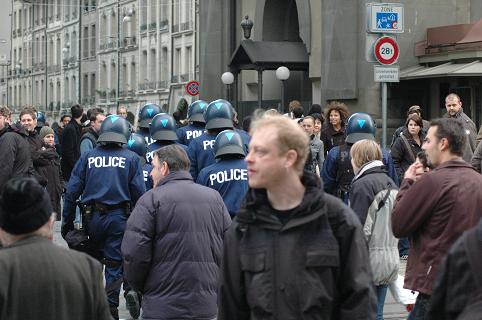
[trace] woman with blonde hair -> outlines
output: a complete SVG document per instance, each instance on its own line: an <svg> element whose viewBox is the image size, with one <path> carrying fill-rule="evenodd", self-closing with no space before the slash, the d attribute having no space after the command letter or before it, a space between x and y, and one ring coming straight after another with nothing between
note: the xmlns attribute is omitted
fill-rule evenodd
<svg viewBox="0 0 482 320"><path fill-rule="evenodd" d="M350 150L351 161L355 176L352 182L349 204L361 221L368 244L372 269L377 295L377 320L383 320L383 313L384 303L389 283L394 281L398 275L399 258L397 245L398 241L393 235L390 222L390 217L396 195L397 186L393 180L389 177L382 161L382 152L380 146L374 141L365 139L355 143Z"/></svg>

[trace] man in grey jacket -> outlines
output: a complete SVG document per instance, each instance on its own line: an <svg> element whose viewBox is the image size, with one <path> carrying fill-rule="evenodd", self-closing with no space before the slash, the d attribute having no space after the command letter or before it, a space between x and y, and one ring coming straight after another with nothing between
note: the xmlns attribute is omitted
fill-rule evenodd
<svg viewBox="0 0 482 320"><path fill-rule="evenodd" d="M217 191L194 183L189 172L190 165L188 157L184 150L176 145L169 145L156 150L152 163L153 167L151 174L155 187L143 195L138 201L128 221L122 244L122 252L124 259L124 276L133 289L142 293L143 320L159 319L215 319L217 309L217 291L218 277L222 254L224 233L229 227L231 219L222 199Z"/></svg>

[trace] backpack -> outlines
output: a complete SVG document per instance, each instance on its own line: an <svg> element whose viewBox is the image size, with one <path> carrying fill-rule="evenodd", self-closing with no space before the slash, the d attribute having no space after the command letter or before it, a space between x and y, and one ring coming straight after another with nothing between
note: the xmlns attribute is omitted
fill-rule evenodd
<svg viewBox="0 0 482 320"><path fill-rule="evenodd" d="M468 233L464 240L464 247L470 266L470 271L474 278L478 289L474 295L469 300L469 302L457 318L459 320L473 320L480 319L482 314L482 275L481 271L482 269L482 244L477 237L477 229L474 229Z"/></svg>
<svg viewBox="0 0 482 320"><path fill-rule="evenodd" d="M398 239L393 235L391 223L391 216L394 204L398 191L394 186L388 184L387 188L377 193L368 210L367 217L363 228L365 236L367 240L369 250L370 262L372 269L374 281L376 285L388 284L396 280L398 275L399 262Z"/></svg>

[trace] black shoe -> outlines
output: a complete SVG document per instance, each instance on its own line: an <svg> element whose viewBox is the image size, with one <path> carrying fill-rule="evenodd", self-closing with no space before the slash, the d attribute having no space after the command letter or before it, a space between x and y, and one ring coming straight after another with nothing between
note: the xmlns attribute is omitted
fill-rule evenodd
<svg viewBox="0 0 482 320"><path fill-rule="evenodd" d="M114 320L119 320L118 309L117 307L111 306L110 309L111 316L112 316Z"/></svg>
<svg viewBox="0 0 482 320"><path fill-rule="evenodd" d="M140 315L140 304L139 297L138 293L132 290L125 295L126 303L126 307L129 312L130 316L134 319L138 319Z"/></svg>

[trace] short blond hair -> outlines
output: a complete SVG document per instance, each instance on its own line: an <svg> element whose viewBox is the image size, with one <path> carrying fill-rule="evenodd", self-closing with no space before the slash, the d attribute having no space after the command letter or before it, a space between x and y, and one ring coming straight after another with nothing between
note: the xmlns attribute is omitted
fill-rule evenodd
<svg viewBox="0 0 482 320"><path fill-rule="evenodd" d="M252 121L250 133L252 137L257 129L272 128L276 130L279 153L285 153L290 150L294 150L298 156L294 166L299 175L302 175L304 167L308 154L309 142L308 137L298 124L294 122L290 118L280 115L265 114Z"/></svg>
<svg viewBox="0 0 482 320"><path fill-rule="evenodd" d="M364 139L357 142L351 147L350 154L354 164L359 168L360 168L365 164L371 161L378 160L382 160L382 152L380 146L373 140Z"/></svg>

